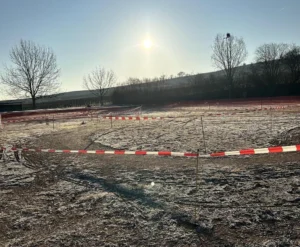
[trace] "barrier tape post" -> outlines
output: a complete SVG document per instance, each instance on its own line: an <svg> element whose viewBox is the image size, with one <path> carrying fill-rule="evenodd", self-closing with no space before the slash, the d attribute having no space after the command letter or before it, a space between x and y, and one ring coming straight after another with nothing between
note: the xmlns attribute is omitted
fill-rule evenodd
<svg viewBox="0 0 300 247"><path fill-rule="evenodd" d="M201 150L197 149L197 154L196 169L196 194L195 192L196 199L195 199L197 202L198 185L198 179L199 163L199 151ZM197 207L195 204L194 213L194 217L196 221L197 218Z"/></svg>
<svg viewBox="0 0 300 247"><path fill-rule="evenodd" d="M271 117L271 134L273 134L273 112L271 107L270 111Z"/></svg>
<svg viewBox="0 0 300 247"><path fill-rule="evenodd" d="M141 113L141 109L140 107L139 114L139 124L140 126Z"/></svg>
<svg viewBox="0 0 300 247"><path fill-rule="evenodd" d="M203 123L203 118L201 115L201 121L202 129L203 139L205 151L205 155L207 152L206 146L205 135Z"/></svg>
<svg viewBox="0 0 300 247"><path fill-rule="evenodd" d="M14 156L17 162L20 162L21 161L20 157L19 152L17 149L15 152L14 150Z"/></svg>
<svg viewBox="0 0 300 247"><path fill-rule="evenodd" d="M6 150L3 150L3 161L6 161L7 159L7 157Z"/></svg>
<svg viewBox="0 0 300 247"><path fill-rule="evenodd" d="M112 113L110 117L111 123L111 129L112 127Z"/></svg>
<svg viewBox="0 0 300 247"><path fill-rule="evenodd" d="M199 151L200 151L198 148L197 153L196 168L196 192L198 192L198 178L199 164Z"/></svg>
<svg viewBox="0 0 300 247"><path fill-rule="evenodd" d="M0 129L4 129L4 126L2 122L2 115L0 113Z"/></svg>

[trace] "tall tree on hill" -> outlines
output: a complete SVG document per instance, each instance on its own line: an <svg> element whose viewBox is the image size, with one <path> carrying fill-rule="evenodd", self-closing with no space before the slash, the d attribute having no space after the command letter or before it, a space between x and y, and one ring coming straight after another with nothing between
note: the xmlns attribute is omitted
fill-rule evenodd
<svg viewBox="0 0 300 247"><path fill-rule="evenodd" d="M32 106L34 110L36 107L36 100L40 98L45 97L56 92L60 85L57 81L60 71L57 67L56 57L52 49L40 46L31 41L21 40L19 44L12 48L10 52L10 58L13 66L9 67L5 67L5 72L1 77L1 83L7 86L8 88L7 92L14 97L30 97L32 100Z"/></svg>
<svg viewBox="0 0 300 247"><path fill-rule="evenodd" d="M116 84L116 77L115 73L111 70L107 70L104 68L98 67L87 76L83 78L83 86L87 89L99 99L99 103L100 103L102 107L104 103L104 97L107 93L109 89L110 88Z"/></svg>
<svg viewBox="0 0 300 247"><path fill-rule="evenodd" d="M294 84L296 83L300 83L300 47L295 45L291 45L289 51L285 54L283 58L283 62L288 69L290 73L290 83Z"/></svg>
<svg viewBox="0 0 300 247"><path fill-rule="evenodd" d="M238 65L239 66L244 62L247 56L247 52L245 43L243 38L237 38L233 36L228 33L227 35L218 34L215 39L213 46L213 53L211 58L214 65L219 69L224 70L226 77L228 85L229 98L232 98L232 93L234 80L236 73Z"/></svg>
<svg viewBox="0 0 300 247"><path fill-rule="evenodd" d="M256 58L256 62L261 64L260 69L261 67L261 74L263 79L265 83L269 88L273 87L273 85L278 83L280 81L283 70L283 66L282 65L283 59L288 50L288 45L283 43L278 44L274 43L270 43L268 44L264 44L258 47L255 52Z"/></svg>

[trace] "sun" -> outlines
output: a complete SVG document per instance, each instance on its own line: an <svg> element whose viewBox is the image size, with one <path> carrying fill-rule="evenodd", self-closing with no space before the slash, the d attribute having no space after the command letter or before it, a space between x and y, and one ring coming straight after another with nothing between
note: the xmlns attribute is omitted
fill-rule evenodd
<svg viewBox="0 0 300 247"><path fill-rule="evenodd" d="M143 45L144 43L144 48L149 49L153 46L153 44L151 40L149 39L144 40L144 41Z"/></svg>

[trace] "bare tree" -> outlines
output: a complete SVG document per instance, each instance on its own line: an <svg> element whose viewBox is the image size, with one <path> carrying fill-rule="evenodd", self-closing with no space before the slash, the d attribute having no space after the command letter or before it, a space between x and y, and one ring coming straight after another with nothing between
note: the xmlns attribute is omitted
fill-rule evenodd
<svg viewBox="0 0 300 247"><path fill-rule="evenodd" d="M40 46L31 41L27 41L21 40L19 44L13 47L10 53L10 58L13 66L9 67L5 66L5 72L1 77L1 83L8 87L8 93L16 97L24 96L27 97L31 97L33 109L36 109L36 100L46 96L57 91L60 85L57 81L60 70L57 68L56 57L52 50L52 49Z"/></svg>
<svg viewBox="0 0 300 247"><path fill-rule="evenodd" d="M98 67L93 71L86 77L84 77L83 83L84 87L97 97L99 98L99 101L101 105L102 106L104 102L104 97L107 93L110 87L112 87L116 82L116 77L115 73L111 70L107 70L103 68L99 67Z"/></svg>
<svg viewBox="0 0 300 247"><path fill-rule="evenodd" d="M241 65L245 60L247 56L246 46L244 42L243 38L237 38L231 35L227 34L227 36L220 34L218 34L215 39L213 46L213 50L212 59L214 65L219 69L224 70L227 79L229 92L229 98L231 98L232 94L233 85L234 79L237 69L237 67Z"/></svg>
<svg viewBox="0 0 300 247"><path fill-rule="evenodd" d="M127 81L126 80L125 85L135 85L143 83L142 82L139 78L129 77Z"/></svg>
<svg viewBox="0 0 300 247"><path fill-rule="evenodd" d="M256 56L256 62L261 63L262 75L266 84L270 86L277 83L280 77L281 73L283 69L282 64L282 60L286 53L288 49L288 45L282 43L278 44L274 43L269 43L271 44L264 44L258 47L255 52Z"/></svg>
<svg viewBox="0 0 300 247"><path fill-rule="evenodd" d="M285 54L283 58L283 62L288 69L289 69L290 75L290 83L299 83L300 81L300 47L295 45L291 45L289 51Z"/></svg>

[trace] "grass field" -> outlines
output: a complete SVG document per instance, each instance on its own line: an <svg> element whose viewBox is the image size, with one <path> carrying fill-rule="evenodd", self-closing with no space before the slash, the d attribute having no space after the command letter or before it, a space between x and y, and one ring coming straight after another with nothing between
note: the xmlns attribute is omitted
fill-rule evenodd
<svg viewBox="0 0 300 247"><path fill-rule="evenodd" d="M12 154L8 153L7 161L0 161L0 246L300 246L300 154L296 153L199 159L197 175L196 173L196 159L172 157L92 155L37 153L24 153L21 163L14 161ZM300 144L299 117L300 112L298 108L256 112L241 112L234 115L206 116L211 113L232 113L231 109L226 108L210 109L198 107L174 107L161 109L144 109L143 116L163 116L164 120L132 121L114 120L112 129L110 120L101 119L59 120L53 124L42 121L7 125L1 130L0 143L5 146L15 145L19 146L64 149L118 149L133 150L140 149L152 151L160 150L209 152L235 150L246 148L266 147L277 144L287 145Z"/></svg>

